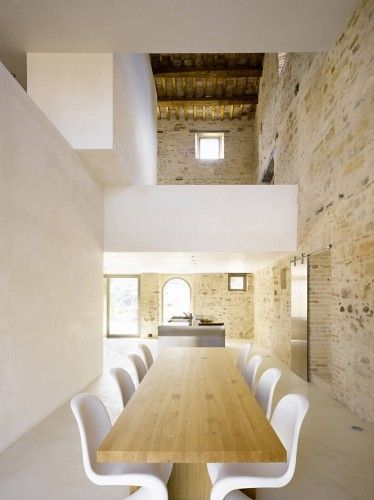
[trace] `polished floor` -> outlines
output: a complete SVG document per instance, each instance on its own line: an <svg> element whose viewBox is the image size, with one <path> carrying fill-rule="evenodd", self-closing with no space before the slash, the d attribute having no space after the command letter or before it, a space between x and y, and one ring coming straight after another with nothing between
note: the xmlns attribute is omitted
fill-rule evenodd
<svg viewBox="0 0 374 500"><path fill-rule="evenodd" d="M257 345L254 351L265 354L265 360L260 372L270 366L279 366L283 374L275 395L276 400L289 392L299 392L307 395L310 401L310 409L302 430L295 476L292 482L285 488L274 490L257 490L257 500L352 500L372 500L374 496L374 424L364 423L318 388L305 382L291 372L277 359L269 355ZM83 470L78 431L69 406L65 404L6 450L0 456L0 500L7 500L105 500L120 500L125 496L122 487L102 487L91 484L86 478ZM118 396L108 372L112 366L126 366L125 355L136 348L136 340L117 339L105 341L105 367L103 375L85 390L98 395L106 405L113 420L119 413ZM228 344L234 360L238 355L241 341L232 341ZM157 341L148 341L152 351L157 355ZM352 430L352 426L360 426L362 431Z"/></svg>

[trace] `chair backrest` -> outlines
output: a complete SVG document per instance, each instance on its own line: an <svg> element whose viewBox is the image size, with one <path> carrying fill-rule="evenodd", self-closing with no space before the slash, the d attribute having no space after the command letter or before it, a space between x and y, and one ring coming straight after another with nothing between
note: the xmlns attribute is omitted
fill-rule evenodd
<svg viewBox="0 0 374 500"><path fill-rule="evenodd" d="M84 393L76 396L71 400L71 408L78 424L81 441L84 469L89 479L95 483L95 474L107 474L110 470L112 464L98 463L96 460L96 453L97 449L111 428L111 423L106 409L102 402L93 394Z"/></svg>
<svg viewBox="0 0 374 500"><path fill-rule="evenodd" d="M147 372L147 369L145 364L142 358L137 354L129 354L128 357L129 362L132 364L133 370L137 379L136 381L138 385L141 381L142 381L145 376Z"/></svg>
<svg viewBox="0 0 374 500"><path fill-rule="evenodd" d="M147 369L148 369L152 366L153 362L153 357L151 351L147 345L145 344L139 344L139 349L141 352L146 364Z"/></svg>
<svg viewBox="0 0 374 500"><path fill-rule="evenodd" d="M121 368L111 368L110 372L118 387L120 392L123 407L125 407L131 397L135 391L135 386L133 380L131 376L125 369Z"/></svg>
<svg viewBox="0 0 374 500"><path fill-rule="evenodd" d="M259 355L255 355L248 360L245 366L244 371L244 378L249 388L252 390L254 389L255 383L256 374L259 367L263 360L263 356L258 354Z"/></svg>
<svg viewBox="0 0 374 500"><path fill-rule="evenodd" d="M247 359L247 358L252 347L252 344L246 344L241 350L236 365L237 368L243 376L244 370Z"/></svg>
<svg viewBox="0 0 374 500"><path fill-rule="evenodd" d="M262 408L267 418L270 419L274 390L281 376L281 370L277 368L269 368L262 374L256 387L255 394L256 399Z"/></svg>
<svg viewBox="0 0 374 500"><path fill-rule="evenodd" d="M309 401L305 396L298 394L288 394L281 399L276 406L270 421L273 428L287 451L287 470L283 477L284 480L283 485L287 484L292 479L295 469L296 463L298 442L302 423L309 407Z"/></svg>

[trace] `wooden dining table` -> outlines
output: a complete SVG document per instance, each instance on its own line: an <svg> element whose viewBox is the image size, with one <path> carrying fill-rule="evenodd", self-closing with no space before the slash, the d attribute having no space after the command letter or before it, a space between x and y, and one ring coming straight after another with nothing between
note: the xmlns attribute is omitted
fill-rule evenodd
<svg viewBox="0 0 374 500"><path fill-rule="evenodd" d="M284 462L288 459L285 449L233 362L228 349L216 347L194 347L188 348L179 347L167 349L161 353L97 450L97 462L174 463L173 471L168 486L170 500L209 500L211 485L206 469L207 462Z"/></svg>

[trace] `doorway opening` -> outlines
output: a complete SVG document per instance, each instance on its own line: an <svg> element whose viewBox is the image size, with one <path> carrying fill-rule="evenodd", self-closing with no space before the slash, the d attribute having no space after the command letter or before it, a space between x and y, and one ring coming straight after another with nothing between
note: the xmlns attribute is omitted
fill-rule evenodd
<svg viewBox="0 0 374 500"><path fill-rule="evenodd" d="M139 302L139 296L140 288L138 275L106 275L104 278L105 282L106 318L106 337L135 337L139 336L139 327L140 323L139 318L140 311Z"/></svg>

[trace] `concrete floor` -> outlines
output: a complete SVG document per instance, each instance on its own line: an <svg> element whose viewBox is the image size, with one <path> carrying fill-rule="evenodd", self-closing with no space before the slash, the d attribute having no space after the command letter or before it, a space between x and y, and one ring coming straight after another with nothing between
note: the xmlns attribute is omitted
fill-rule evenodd
<svg viewBox="0 0 374 500"><path fill-rule="evenodd" d="M302 430L295 476L292 482L285 488L273 490L258 490L257 500L334 500L372 500L374 496L374 424L364 423L318 388L305 382L295 375L281 362L256 345L254 352L262 352L266 357L259 373L271 366L279 366L283 373L275 395L276 401L289 392L298 392L307 395L310 401L310 408ZM93 500L98 499L119 500L124 498L124 489L117 487L102 487L91 484L86 478L83 470L78 430L68 404L65 404L20 439L0 455L0 500ZM87 388L88 392L96 393L106 405L113 420L119 413L118 396L108 371L113 366L126 366L125 355L136 348L137 340L115 339L105 341L105 366L103 375ZM234 360L238 356L242 341L229 341L229 348ZM157 353L157 341L147 341L153 352ZM363 428L362 432L352 431L351 425L357 425Z"/></svg>

